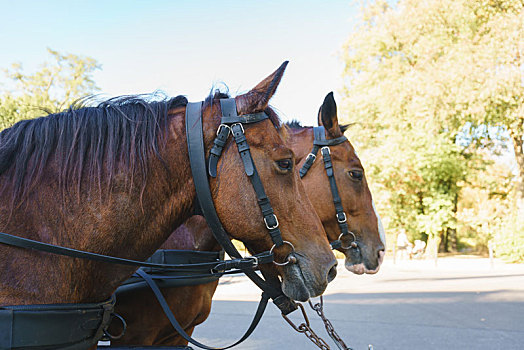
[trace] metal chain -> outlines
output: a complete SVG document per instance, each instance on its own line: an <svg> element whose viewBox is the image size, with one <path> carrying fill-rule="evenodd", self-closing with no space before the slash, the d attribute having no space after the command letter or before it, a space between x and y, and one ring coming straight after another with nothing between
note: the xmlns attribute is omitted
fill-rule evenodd
<svg viewBox="0 0 524 350"><path fill-rule="evenodd" d="M353 349L348 347L337 333L334 328L332 324L326 317L324 313L323 306L323 298L324 297L320 296L320 303L313 304L310 299L308 302L311 308L317 313L324 323L326 330L328 334L332 339L340 350L351 350Z"/></svg>
<svg viewBox="0 0 524 350"><path fill-rule="evenodd" d="M320 337L311 329L308 317L302 304L297 303L301 311L304 318L305 322L302 323L297 327L286 315L282 314L282 316L297 332L305 334L308 339L316 345L319 349L326 350L330 350L330 348L326 342Z"/></svg>

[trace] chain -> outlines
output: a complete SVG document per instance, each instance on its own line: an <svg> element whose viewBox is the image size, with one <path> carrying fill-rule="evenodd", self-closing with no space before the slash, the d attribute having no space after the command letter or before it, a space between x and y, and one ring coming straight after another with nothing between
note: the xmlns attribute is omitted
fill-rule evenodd
<svg viewBox="0 0 524 350"><path fill-rule="evenodd" d="M328 334L333 340L337 346L341 350L353 350L348 347L337 333L334 328L332 324L326 317L324 313L323 306L323 298L324 297L320 296L320 303L313 304L310 300L308 301L311 308L317 313L324 323L326 330Z"/></svg>
<svg viewBox="0 0 524 350"><path fill-rule="evenodd" d="M326 350L330 350L330 348L326 342L321 338L311 329L308 317L302 304L298 303L297 304L301 311L304 318L305 322L302 323L297 327L286 315L282 314L282 316L297 332L305 334L308 339L316 345L319 349Z"/></svg>

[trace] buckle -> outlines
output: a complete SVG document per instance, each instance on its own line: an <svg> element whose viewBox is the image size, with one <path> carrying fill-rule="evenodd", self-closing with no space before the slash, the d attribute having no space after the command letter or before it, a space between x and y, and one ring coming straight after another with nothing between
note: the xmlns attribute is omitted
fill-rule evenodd
<svg viewBox="0 0 524 350"><path fill-rule="evenodd" d="M270 230L277 228L279 225L279 223L276 215L274 214L272 214L274 218L276 223L275 225L270 227L268 224L266 217L263 218L267 229Z"/></svg>
<svg viewBox="0 0 524 350"><path fill-rule="evenodd" d="M329 146L325 146L321 148L322 155L323 153L324 155L324 150L327 150L327 154L331 155L330 154L330 150Z"/></svg>
<svg viewBox="0 0 524 350"><path fill-rule="evenodd" d="M245 133L244 128L242 123L236 123L231 125L231 131L232 129L235 125L239 125L241 127L242 133Z"/></svg>
<svg viewBox="0 0 524 350"><path fill-rule="evenodd" d="M343 223L347 222L347 217L345 212L342 212L343 218L339 218L339 214L341 213L337 213L336 216L338 223Z"/></svg>
<svg viewBox="0 0 524 350"><path fill-rule="evenodd" d="M312 161L313 163L316 159L316 155L312 153L309 153L306 158L306 162L308 162L310 158L314 159Z"/></svg>
<svg viewBox="0 0 524 350"><path fill-rule="evenodd" d="M244 259L251 260L253 260L253 263L252 268L257 268L259 264L259 260L258 257L254 256L247 256L249 257L245 257Z"/></svg>
<svg viewBox="0 0 524 350"><path fill-rule="evenodd" d="M223 127L224 128L228 129L228 136L231 131L231 129L228 125L224 124L220 124L217 130L216 134L218 137L221 132Z"/></svg>

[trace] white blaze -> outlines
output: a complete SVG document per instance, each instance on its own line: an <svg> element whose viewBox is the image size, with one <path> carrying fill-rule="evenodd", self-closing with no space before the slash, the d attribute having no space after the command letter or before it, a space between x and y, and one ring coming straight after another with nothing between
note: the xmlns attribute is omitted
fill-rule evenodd
<svg viewBox="0 0 524 350"><path fill-rule="evenodd" d="M376 215L377 219L377 223L379 232L380 238L384 246L384 249L386 249L386 240L385 231L382 224L380 216L377 211L373 199L372 201L372 206Z"/></svg>

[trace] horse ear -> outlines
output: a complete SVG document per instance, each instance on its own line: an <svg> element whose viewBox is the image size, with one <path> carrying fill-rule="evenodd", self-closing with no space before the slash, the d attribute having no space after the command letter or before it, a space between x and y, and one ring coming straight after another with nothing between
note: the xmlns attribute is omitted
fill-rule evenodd
<svg viewBox="0 0 524 350"><path fill-rule="evenodd" d="M269 101L276 91L289 61L285 61L277 70L267 77L246 94L240 95L235 98L237 107L237 111L239 115L264 111L267 108Z"/></svg>
<svg viewBox="0 0 524 350"><path fill-rule="evenodd" d="M337 108L336 103L333 96L333 92L329 92L326 96L322 105L319 110L318 117L318 122L319 126L324 126L325 128L332 137L339 137L343 135L343 133L339 126L337 114Z"/></svg>

